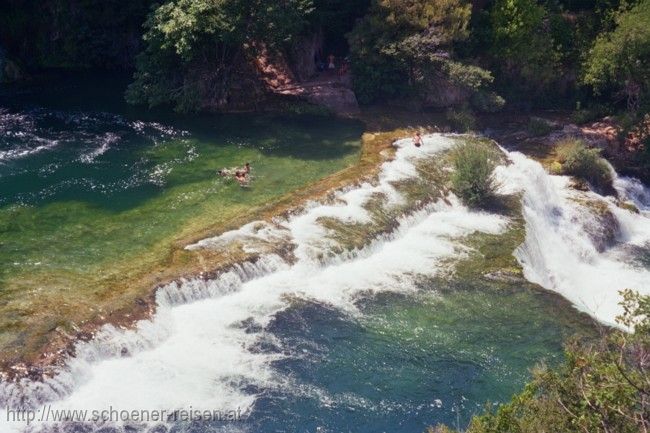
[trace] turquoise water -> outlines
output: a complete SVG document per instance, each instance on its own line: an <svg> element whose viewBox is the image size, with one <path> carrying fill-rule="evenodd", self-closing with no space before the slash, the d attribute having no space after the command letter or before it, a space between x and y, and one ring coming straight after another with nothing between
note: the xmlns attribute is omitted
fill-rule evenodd
<svg viewBox="0 0 650 433"><path fill-rule="evenodd" d="M278 340L260 346L260 350L290 353L289 359L277 362L274 368L292 380L292 390L267 390L256 404L252 414L252 431L366 432L423 432L427 426L443 423L450 426L464 428L473 414L481 413L487 403L505 402L529 380L531 367L544 360L552 366L562 358L562 340L579 329L586 330L571 311L562 314L551 295L514 286L507 289L494 287L484 283L455 282L451 287L432 282L423 285L421 292L414 296L387 294L370 297L359 302L364 318L352 319L324 305L312 304L300 305L278 315L268 329Z"/></svg>
<svg viewBox="0 0 650 433"><path fill-rule="evenodd" d="M161 267L178 241L247 218L249 212L295 190L357 162L362 125L358 122L321 117L258 115L180 115L126 106L121 96L126 80L78 76L62 76L42 84L32 83L22 88L2 87L0 109L0 291L0 348L24 346L26 330L53 328L93 317L83 312L109 302L108 308L126 301L111 301L116 284L127 284L127 277ZM253 167L251 187L242 189L234 180L217 176L219 168L240 166L249 161ZM68 306L76 303L88 305L84 310ZM39 297L29 295L38 289ZM28 323L38 315L37 323Z"/></svg>
<svg viewBox="0 0 650 433"><path fill-rule="evenodd" d="M357 161L361 124L321 117L256 115L180 116L163 112L147 112L124 106L116 87L66 80L42 90L11 91L0 112L0 192L0 231L2 238L0 281L0 334L4 347L18 347L27 332L46 330L110 295L111 283L136 268L164 264L165 254L177 239L220 222L241 219L252 209ZM284 380L266 385L233 376L228 385L256 398L247 420L233 424L201 422L170 426L172 432L422 432L430 425L442 423L461 428L488 402L505 402L530 379L530 369L542 360L554 365L562 359L562 340L576 332L590 330L588 323L558 297L523 283L497 284L484 279L422 279L413 293L360 293L355 302L359 314L351 315L333 306L298 295L263 326L251 319L240 324L257 343L242 350L277 356L269 368ZM249 160L253 166L253 182L248 190L215 175L218 168L240 165ZM152 430L135 425L131 430L108 426L102 432L169 431L167 426ZM222 376L200 385L219 396ZM91 427L70 423L69 431L93 431ZM220 335L215 329L201 329L202 336ZM149 358L153 369L163 365ZM133 384L133 392L147 392ZM208 344L220 346L217 337ZM214 323L203 316L201 323Z"/></svg>

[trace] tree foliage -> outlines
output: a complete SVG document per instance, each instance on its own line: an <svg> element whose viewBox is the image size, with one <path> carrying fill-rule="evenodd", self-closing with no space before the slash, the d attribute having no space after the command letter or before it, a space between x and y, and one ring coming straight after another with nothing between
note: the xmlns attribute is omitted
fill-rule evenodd
<svg viewBox="0 0 650 433"><path fill-rule="evenodd" d="M615 28L598 36L585 61L584 82L593 87L595 91L600 92L609 89L613 89L625 97L628 108L634 110L638 109L643 98L647 98L650 94L650 1L642 0L634 7L617 13L614 18Z"/></svg>
<svg viewBox="0 0 650 433"><path fill-rule="evenodd" d="M355 88L361 101L367 102L408 93L423 92L436 81L447 80L471 90L475 90L492 81L491 73L476 66L469 65L454 59L454 43L468 38L468 25L471 12L471 4L464 0L374 0L367 15L355 27L349 37L353 68L355 75Z"/></svg>
<svg viewBox="0 0 650 433"><path fill-rule="evenodd" d="M181 110L199 109L202 101L208 100L217 106L226 104L231 88L233 74L255 54L260 47L273 48L290 42L304 27L313 8L312 0L282 0L271 2L260 0L173 0L164 4L151 13L146 23L145 50L137 59L137 71L126 97L132 103L147 103L152 106L170 102Z"/></svg>
<svg viewBox="0 0 650 433"><path fill-rule="evenodd" d="M528 98L542 98L562 75L561 56L551 28L551 15L546 7L534 0L496 0L489 14L490 32L491 43L488 50L490 65L497 75L508 96L513 97L513 93L526 94Z"/></svg>
<svg viewBox="0 0 650 433"><path fill-rule="evenodd" d="M112 69L130 67L133 63L133 58L141 47L142 24L154 0L133 0L126 2L119 0L104 0L100 2L89 0L34 1L28 0L4 0L0 13L0 44L15 58L30 67L63 67Z"/></svg>

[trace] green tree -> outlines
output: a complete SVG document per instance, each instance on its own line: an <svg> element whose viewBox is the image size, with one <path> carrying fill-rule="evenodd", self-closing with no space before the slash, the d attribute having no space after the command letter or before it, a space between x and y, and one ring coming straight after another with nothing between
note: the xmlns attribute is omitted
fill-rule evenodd
<svg viewBox="0 0 650 433"><path fill-rule="evenodd" d="M508 92L505 96L510 99L521 99L524 94L526 99L544 99L550 88L554 87L563 73L561 62L562 56L552 30L559 27L562 23L552 19L553 17L545 7L534 0L496 0L490 12L491 42L489 49L490 65L499 78L500 87Z"/></svg>
<svg viewBox="0 0 650 433"><path fill-rule="evenodd" d="M313 0L281 0L270 2L263 0L172 0L160 6L150 14L145 25L147 31L144 37L147 49L137 58L137 71L127 93L127 100L132 103L146 103L152 106L171 102L178 110L186 111L199 109L204 101L209 101L210 105L224 106L228 101L234 76L246 67L261 48L279 49L288 44L304 28L313 9Z"/></svg>
<svg viewBox="0 0 650 433"><path fill-rule="evenodd" d="M454 43L466 39L468 35L468 25L471 12L471 4L464 0L374 0L367 15L357 24L349 36L356 92L363 102L369 102L383 98L424 91L441 80L448 80L468 90L476 90L493 79L490 73L476 66L467 65L455 59L453 53Z"/></svg>
<svg viewBox="0 0 650 433"><path fill-rule="evenodd" d="M650 94L650 0L641 0L636 6L620 12L614 17L615 28L598 36L585 61L585 70L583 81L592 87L597 92L612 90L625 98L628 109L636 111Z"/></svg>

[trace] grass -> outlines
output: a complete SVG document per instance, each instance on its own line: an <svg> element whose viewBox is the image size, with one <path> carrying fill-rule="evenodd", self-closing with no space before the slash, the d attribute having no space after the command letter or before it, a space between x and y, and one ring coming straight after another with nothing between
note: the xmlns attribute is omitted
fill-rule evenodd
<svg viewBox="0 0 650 433"><path fill-rule="evenodd" d="M453 191L460 197L467 206L476 208L488 206L493 200L498 185L492 174L500 159L500 155L494 147L482 140L470 140L457 146L451 156L452 162L455 170L451 178Z"/></svg>
<svg viewBox="0 0 650 433"><path fill-rule="evenodd" d="M613 188L612 183L613 179L610 167L606 160L600 156L600 150L596 149L588 148L582 140L570 138L560 141L556 145L557 162L561 165L554 165L553 170L562 174L573 176L584 180L590 183L598 192L608 193L612 192Z"/></svg>

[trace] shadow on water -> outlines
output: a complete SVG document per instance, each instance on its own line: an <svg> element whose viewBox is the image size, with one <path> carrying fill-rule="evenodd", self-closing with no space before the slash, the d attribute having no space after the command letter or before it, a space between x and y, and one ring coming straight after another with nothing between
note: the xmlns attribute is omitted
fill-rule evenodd
<svg viewBox="0 0 650 433"><path fill-rule="evenodd" d="M12 128L0 142L0 187L3 191L0 206L16 204L43 205L66 200L80 201L115 213L131 209L163 194L168 189L216 178L218 168L242 164L251 157L259 167L267 165L267 160L280 158L314 162L340 159L358 152L363 126L360 122L319 116L287 116L263 114L182 115L167 109L149 110L124 103L123 91L130 80L128 76L79 73L50 76L44 81L36 80L26 85L1 88L2 102L0 113L5 115L0 128L4 130ZM12 154L24 152L27 157L9 158ZM11 117L16 124L8 124Z"/></svg>

